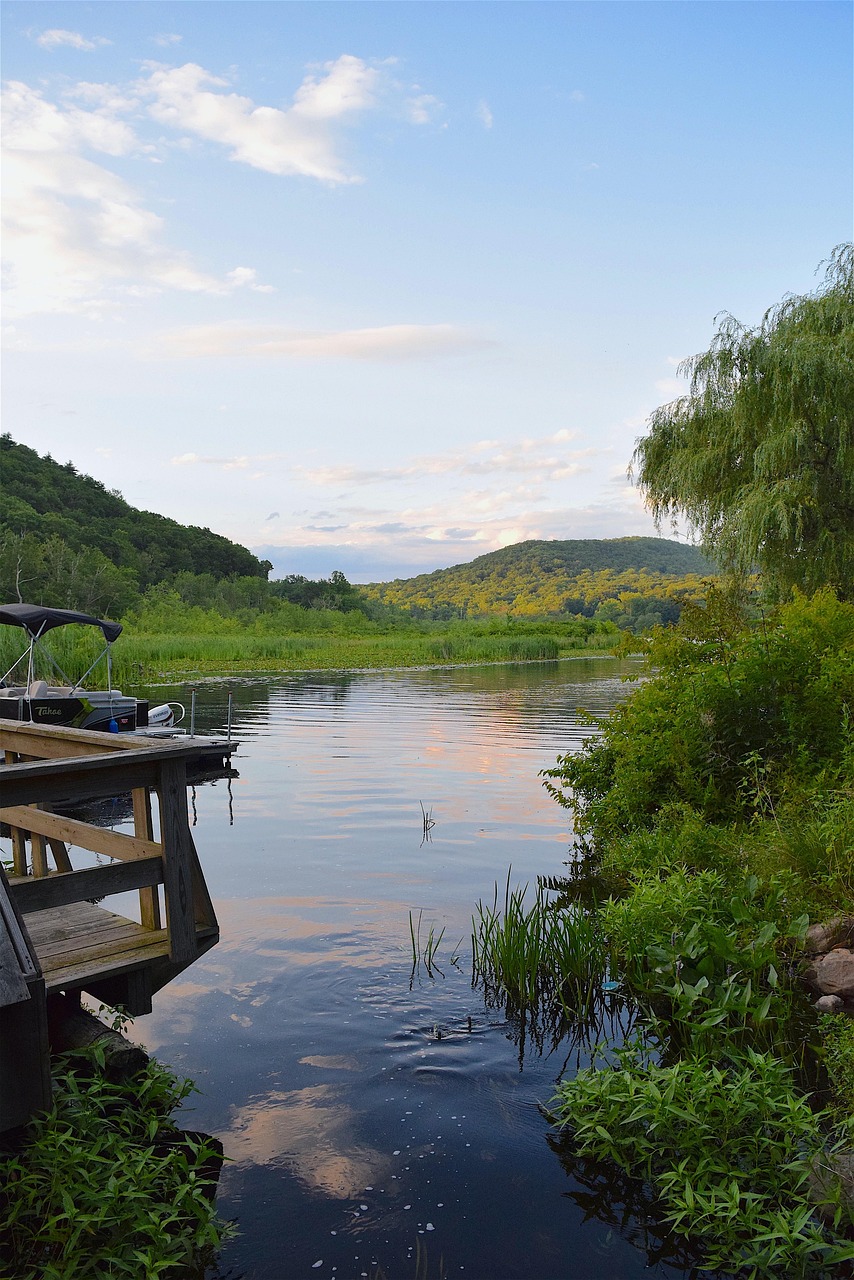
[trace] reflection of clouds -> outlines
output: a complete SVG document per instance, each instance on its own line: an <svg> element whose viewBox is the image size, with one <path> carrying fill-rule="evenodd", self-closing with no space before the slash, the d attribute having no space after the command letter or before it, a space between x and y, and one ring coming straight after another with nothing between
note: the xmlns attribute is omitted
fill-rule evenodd
<svg viewBox="0 0 854 1280"><path fill-rule="evenodd" d="M287 1092L270 1092L235 1110L230 1128L219 1135L229 1159L236 1165L285 1165L311 1188L340 1199L352 1197L383 1175L389 1167L389 1157L371 1147L353 1142L353 1129L357 1113L350 1107L337 1101L337 1092L332 1086L321 1085Z"/></svg>
<svg viewBox="0 0 854 1280"><path fill-rule="evenodd" d="M211 967L218 967L224 979L229 972L232 958L251 953L255 962L260 958L277 960L276 966L333 965L338 967L375 969L387 963L387 944L399 945L401 941L401 920L405 921L409 906L403 902L384 904L380 914L375 901L318 897L267 897L218 902L216 907L220 925L220 939ZM240 960L236 959L231 981L226 980L218 984L240 1001L254 995L253 1003L260 1003L265 993L256 992L257 982L246 981ZM359 916L367 917L363 925Z"/></svg>
<svg viewBox="0 0 854 1280"><path fill-rule="evenodd" d="M339 1070L358 1071L362 1068L355 1057L344 1055L309 1055L299 1059L299 1063L326 1069Z"/></svg>

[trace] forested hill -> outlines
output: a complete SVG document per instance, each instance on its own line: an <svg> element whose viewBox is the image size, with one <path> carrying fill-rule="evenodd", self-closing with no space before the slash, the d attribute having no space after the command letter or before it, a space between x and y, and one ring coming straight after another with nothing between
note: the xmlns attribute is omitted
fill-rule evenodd
<svg viewBox="0 0 854 1280"><path fill-rule="evenodd" d="M408 579L361 588L367 596L432 617L503 613L519 615L573 613L594 614L604 601L630 603L629 597L637 597L638 609L642 600L673 601L676 617L681 600L702 591L702 579L716 573L715 566L695 548L662 538L628 537L615 539L527 541L480 556L470 562Z"/></svg>
<svg viewBox="0 0 854 1280"><path fill-rule="evenodd" d="M85 553L96 549L118 569L126 571L140 590L180 572L228 577L235 575L266 578L271 566L244 548L205 528L186 526L158 514L133 508L122 496L91 477L79 474L71 463L61 464L13 440L8 434L0 437L0 484L3 488L0 509L0 539L8 547L10 540L33 539L44 545L56 537L72 552Z"/></svg>

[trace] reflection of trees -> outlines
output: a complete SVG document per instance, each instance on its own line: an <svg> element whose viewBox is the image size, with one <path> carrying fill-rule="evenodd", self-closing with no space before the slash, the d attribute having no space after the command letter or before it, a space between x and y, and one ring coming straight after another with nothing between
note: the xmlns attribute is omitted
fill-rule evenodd
<svg viewBox="0 0 854 1280"><path fill-rule="evenodd" d="M563 1194L583 1211L583 1221L598 1221L612 1228L637 1249L645 1252L649 1269L662 1263L681 1270L686 1280L697 1280L710 1275L723 1276L721 1272L712 1273L702 1268L700 1251L683 1237L674 1235L658 1213L654 1194L644 1182L625 1173L616 1164L576 1157L572 1140L568 1134L551 1132L546 1140L575 1186Z"/></svg>

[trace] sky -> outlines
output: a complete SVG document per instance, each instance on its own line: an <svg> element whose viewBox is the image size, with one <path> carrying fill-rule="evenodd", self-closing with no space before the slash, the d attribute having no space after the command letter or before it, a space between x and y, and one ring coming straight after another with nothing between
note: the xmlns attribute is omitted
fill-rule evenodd
<svg viewBox="0 0 854 1280"><path fill-rule="evenodd" d="M524 539L642 536L656 532L626 469L650 411L685 391L678 363L708 346L721 311L753 326L783 295L817 288L819 263L852 234L852 5L831 0L516 2L310 2L44 3L3 4L4 431L120 491L132 505L219 532L273 561L273 575L345 573L352 582L382 581L452 565Z"/></svg>

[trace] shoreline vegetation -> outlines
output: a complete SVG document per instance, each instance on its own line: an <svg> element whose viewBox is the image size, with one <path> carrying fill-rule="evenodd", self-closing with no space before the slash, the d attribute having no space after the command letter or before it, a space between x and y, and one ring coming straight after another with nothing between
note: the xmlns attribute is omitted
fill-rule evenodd
<svg viewBox="0 0 854 1280"><path fill-rule="evenodd" d="M564 755L543 777L550 794L572 812L579 841L566 877L539 881L532 903L508 881L503 903L479 904L473 922L473 974L489 1003L500 1006L528 1043L549 1049L566 1039L591 1064L559 1082L552 1100L541 1099L555 1128L551 1143L574 1178L585 1165L617 1171L637 1189L638 1217L665 1254L723 1277L827 1280L854 1274L854 966L849 971L850 995L828 1014L809 992L808 930L848 937L854 913L854 608L826 589L748 619L736 601L717 593L647 645L647 676L576 755Z"/></svg>
<svg viewBox="0 0 854 1280"><path fill-rule="evenodd" d="M101 1041L57 1056L52 1060L53 1102L48 1112L35 1116L20 1136L8 1135L0 1152L4 1174L0 1194L0 1273L22 1280L98 1280L105 1275L154 1280L159 1277L202 1280L234 1228L216 1215L215 1195L223 1151L214 1138L176 1127L175 1114L195 1087L155 1061L126 1080L110 1079Z"/></svg>
<svg viewBox="0 0 854 1280"><path fill-rule="evenodd" d="M138 631L133 618L112 651L113 683L130 687L198 676L243 675L330 670L344 671L544 661L583 656L608 656L620 643L623 635L614 623L582 619L565 621L420 623L392 631L369 623L363 618L347 633L340 628L347 625L350 614L325 616L329 611L303 611L305 630L284 635L231 626L225 618L204 617L204 631L146 633ZM52 632L49 649L64 670L85 670L96 655L97 638L81 627ZM0 663L5 671L22 650L21 637L10 627L0 637Z"/></svg>

